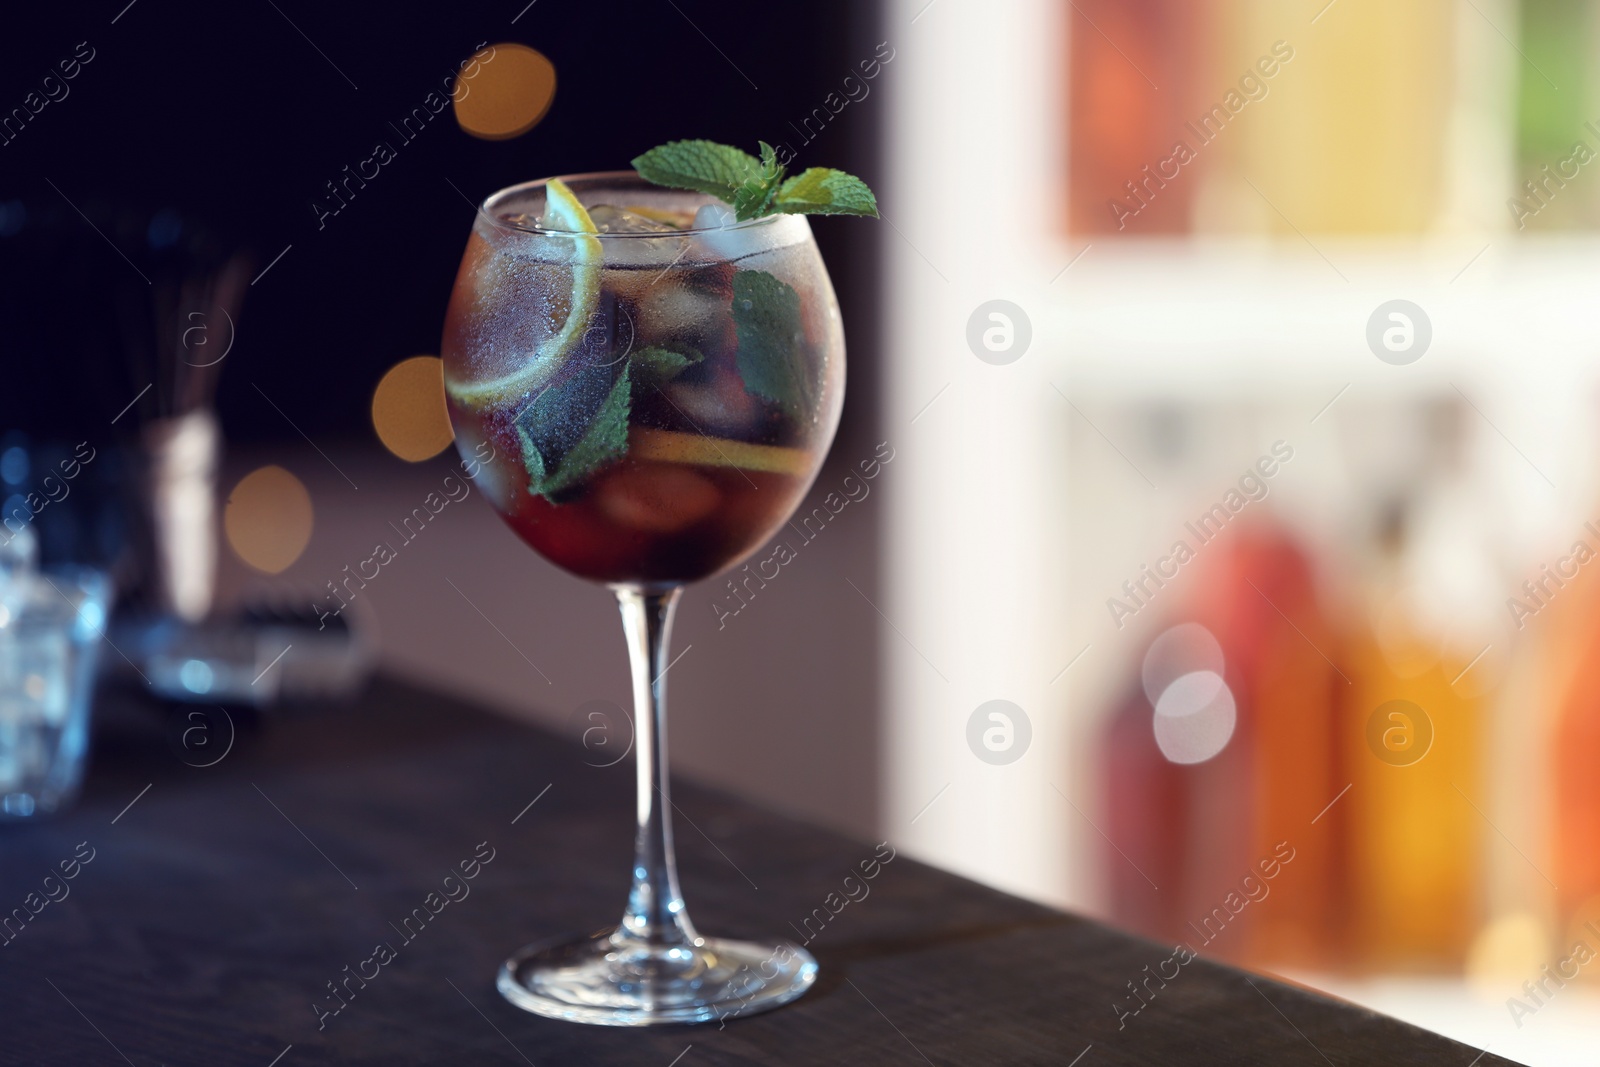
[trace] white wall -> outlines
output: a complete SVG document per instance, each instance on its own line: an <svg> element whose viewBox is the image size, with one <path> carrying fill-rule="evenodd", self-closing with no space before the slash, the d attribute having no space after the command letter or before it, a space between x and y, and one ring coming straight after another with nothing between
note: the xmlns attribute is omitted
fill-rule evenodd
<svg viewBox="0 0 1600 1067"><path fill-rule="evenodd" d="M1003 298L1030 310L1046 307L1053 280L1070 259L1054 215L1063 163L1057 156L1059 5L1027 0L996 4L911 0L890 5L885 33L898 47L888 148L893 172L881 203L888 224L889 350L886 423L904 439L901 476L891 487L888 532L884 800L888 834L922 859L1032 897L1069 903L1082 894L1069 858L1088 827L1068 802L1090 807L1068 772L1067 754L1078 744L1068 711L1072 677L1056 677L1082 646L1072 646L1063 626L1066 402L1051 385L1059 343L1036 314L1031 347L1019 361L999 367L980 361L966 343L968 319L981 302ZM1000 767L980 761L966 745L967 720L979 705L997 698L1020 706L1033 727L1031 744L1020 760Z"/></svg>

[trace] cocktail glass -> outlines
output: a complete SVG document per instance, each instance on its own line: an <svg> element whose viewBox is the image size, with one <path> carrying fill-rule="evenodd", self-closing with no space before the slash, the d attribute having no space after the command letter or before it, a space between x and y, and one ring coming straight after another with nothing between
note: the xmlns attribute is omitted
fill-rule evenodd
<svg viewBox="0 0 1600 1067"><path fill-rule="evenodd" d="M512 1003L538 1014L587 1023L628 1026L698 1022L768 1010L804 994L818 967L809 953L787 941L749 942L703 937L690 919L677 883L667 771L665 679L671 619L683 585L732 568L760 547L786 522L814 480L838 424L844 384L844 346L836 298L805 218L787 213L734 222L732 210L700 194L659 188L623 171L517 185L490 196L477 215L447 312L443 349L448 400L459 449L501 517L543 556L576 575L610 586L619 602L629 648L635 705L638 825L631 888L620 925L611 932L528 945L503 964L497 986Z"/></svg>

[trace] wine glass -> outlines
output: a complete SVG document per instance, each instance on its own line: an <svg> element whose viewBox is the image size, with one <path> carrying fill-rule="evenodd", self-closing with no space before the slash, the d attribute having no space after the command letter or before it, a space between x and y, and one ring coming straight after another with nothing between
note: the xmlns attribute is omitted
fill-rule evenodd
<svg viewBox="0 0 1600 1067"><path fill-rule="evenodd" d="M582 175L512 186L487 198L476 218L448 308L442 350L449 407L462 456L500 458L479 468L477 482L505 521L541 555L578 576L609 585L619 602L630 655L636 727L637 829L631 888L619 927L603 934L528 945L504 963L496 984L511 1003L541 1015L587 1023L626 1026L699 1022L770 1009L802 995L816 979L816 960L790 941L746 942L703 937L691 922L677 883L667 771L665 681L671 620L683 585L732 568L769 540L792 513L812 483L837 427L843 397L844 345L836 298L805 218L785 213L736 222L731 209L703 195L652 186L630 171Z"/></svg>

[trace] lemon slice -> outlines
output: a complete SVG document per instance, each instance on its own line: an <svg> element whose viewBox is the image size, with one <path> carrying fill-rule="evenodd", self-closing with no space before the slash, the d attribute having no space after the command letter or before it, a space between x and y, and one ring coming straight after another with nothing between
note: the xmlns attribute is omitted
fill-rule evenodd
<svg viewBox="0 0 1600 1067"><path fill-rule="evenodd" d="M636 426L629 431L629 455L636 459L689 465L735 467L739 469L803 476L811 464L806 451L788 447L761 445L699 435Z"/></svg>
<svg viewBox="0 0 1600 1067"><path fill-rule="evenodd" d="M449 392L459 402L474 409L507 403L545 386L553 378L588 325L598 302L603 251L596 227L583 205L566 185L557 178L547 181L544 218L568 232L544 235L545 240L571 240L573 249L567 263L572 269L572 291L568 314L560 331L540 345L516 372L490 380L463 383L446 381Z"/></svg>
<svg viewBox="0 0 1600 1067"><path fill-rule="evenodd" d="M692 223L692 214L688 212L638 205L628 205L624 210L656 222L672 226L678 229L687 229Z"/></svg>

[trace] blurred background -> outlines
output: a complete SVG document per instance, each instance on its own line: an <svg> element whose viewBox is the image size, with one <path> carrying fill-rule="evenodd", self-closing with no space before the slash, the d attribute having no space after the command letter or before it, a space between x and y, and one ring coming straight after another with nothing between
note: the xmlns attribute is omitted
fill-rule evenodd
<svg viewBox="0 0 1600 1067"><path fill-rule="evenodd" d="M1004 15L939 2L908 28L931 43L908 56L887 143L903 238L888 243L892 333L885 410L915 435L891 492L885 564L898 635L888 640L890 811L923 850L962 870L1248 966L1270 969L1531 1063L1582 1063L1594 1012L1595 868L1593 578L1595 339L1584 312L1595 280L1592 183L1596 6L1587 2L1075 2L1010 5ZM1014 762L987 767L961 729L987 700L1007 699L1030 720L1029 746Z"/></svg>
<svg viewBox="0 0 1600 1067"><path fill-rule="evenodd" d="M1318 987L1531 1064L1585 1063L1600 981L1600 565L1596 332L1600 7L1594 0L1047 0L817 3L803 21L743 5L684 0L605 13L556 0L386 15L266 5L231 11L120 1L44 14L0 42L1 470L9 546L31 529L44 566L94 565L117 580L103 683L183 701L236 688L261 705L348 691L374 668L461 693L595 746L626 744L624 651L608 596L538 560L477 500L446 507L369 583L342 583L458 464L438 410L438 329L476 200L520 179L618 167L646 147L681 136L790 145L798 164L847 168L879 191L883 221L815 220L852 349L846 420L815 497L886 445L893 457L860 500L733 617L718 618L719 582L689 590L679 615L673 683L675 767L756 802L874 839L999 887ZM281 678L268 701L249 678Z"/></svg>

